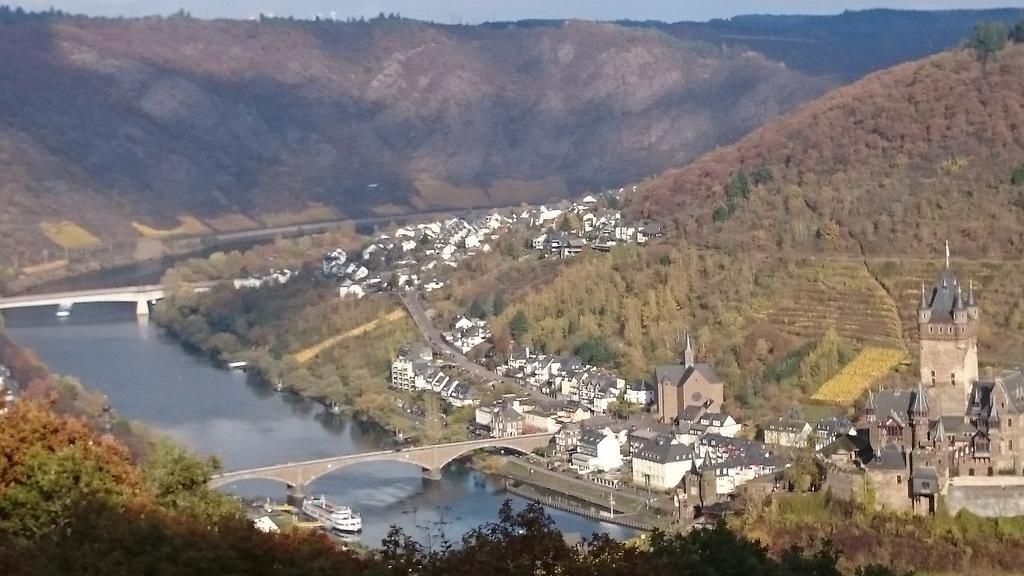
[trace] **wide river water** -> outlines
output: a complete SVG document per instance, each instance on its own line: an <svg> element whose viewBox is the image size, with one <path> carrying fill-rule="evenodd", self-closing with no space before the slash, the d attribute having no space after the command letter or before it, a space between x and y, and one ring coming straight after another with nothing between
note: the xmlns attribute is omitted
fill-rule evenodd
<svg viewBox="0 0 1024 576"><path fill-rule="evenodd" d="M244 373L221 370L204 358L190 354L146 319L135 318L134 307L114 304L76 305L70 318L56 319L52 307L5 312L9 334L19 343L34 350L54 372L78 377L89 389L104 393L118 414L145 423L176 438L199 453L218 455L226 471L375 450L380 450L387 442L376 429L326 413L319 404L247 383ZM508 496L480 474L456 462L445 469L441 481L424 480L418 467L395 462L353 465L317 480L307 491L350 506L364 516L363 543L377 547L391 525L397 525L425 544L431 544L439 530L455 541L468 529L495 520L497 509ZM563 532L581 533L606 532L617 538L629 537L630 530L552 510L550 514ZM285 498L285 486L272 481L249 481L226 487L229 492L245 497L270 497L279 501ZM524 501L512 497L518 507Z"/></svg>

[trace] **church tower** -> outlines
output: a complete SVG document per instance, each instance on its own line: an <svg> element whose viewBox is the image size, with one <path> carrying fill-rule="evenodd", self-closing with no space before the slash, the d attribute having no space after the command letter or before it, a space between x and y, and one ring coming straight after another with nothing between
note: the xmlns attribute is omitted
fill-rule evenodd
<svg viewBox="0 0 1024 576"><path fill-rule="evenodd" d="M966 412L972 385L978 378L977 338L980 321L980 313L971 280L966 296L950 265L949 245L947 241L945 264L943 271L929 292L922 284L921 296L918 313L920 352L920 382L927 391L934 417L945 415L963 416Z"/></svg>

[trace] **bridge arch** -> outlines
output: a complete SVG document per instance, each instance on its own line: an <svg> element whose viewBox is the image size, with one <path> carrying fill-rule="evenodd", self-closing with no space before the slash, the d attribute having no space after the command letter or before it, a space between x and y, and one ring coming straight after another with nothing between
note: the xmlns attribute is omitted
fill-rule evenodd
<svg viewBox="0 0 1024 576"><path fill-rule="evenodd" d="M259 468L222 474L212 477L208 485L212 488L222 487L238 481L259 479L277 481L300 490L322 477L348 466L370 462L398 462L417 465L423 470L426 478L439 479L441 469L453 461L469 453L482 449L507 449L522 453L528 453L535 448L547 446L553 434L537 434L535 435L490 439L408 449L400 451L383 451Z"/></svg>

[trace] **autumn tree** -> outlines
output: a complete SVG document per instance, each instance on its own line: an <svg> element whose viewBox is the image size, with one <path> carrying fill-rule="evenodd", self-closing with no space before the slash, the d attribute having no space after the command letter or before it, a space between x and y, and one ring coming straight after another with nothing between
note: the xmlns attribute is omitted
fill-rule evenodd
<svg viewBox="0 0 1024 576"><path fill-rule="evenodd" d="M821 477L821 468L815 457L816 446L815 445L816 437L812 434L807 440L793 455L789 465L785 470L785 477L797 492L807 492L819 484Z"/></svg>
<svg viewBox="0 0 1024 576"><path fill-rule="evenodd" d="M142 479L145 488L164 509L183 513L194 518L209 522L225 517L238 516L241 511L237 504L229 498L206 488L211 475L220 470L220 463L214 455L202 460L192 455L179 445L167 439L161 439L148 455L142 469Z"/></svg>
<svg viewBox="0 0 1024 576"><path fill-rule="evenodd" d="M98 437L83 420L56 415L43 406L24 399L0 417L0 501L0 531L28 538L36 537L61 524L64 513L76 503L87 499L98 498L118 503L139 494L142 483L126 449L112 439Z"/></svg>

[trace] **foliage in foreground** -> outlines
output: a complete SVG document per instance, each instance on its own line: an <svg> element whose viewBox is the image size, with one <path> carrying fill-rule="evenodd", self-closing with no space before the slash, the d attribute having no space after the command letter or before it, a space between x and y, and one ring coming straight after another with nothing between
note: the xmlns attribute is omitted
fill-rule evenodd
<svg viewBox="0 0 1024 576"><path fill-rule="evenodd" d="M911 569L928 573L997 574L1016 574L1024 560L1019 551L1024 549L1024 518L982 518L966 512L951 516L941 511L931 518L887 510L877 510L869 503L856 503L833 498L827 493L776 495L768 506L750 510L734 525L744 536L764 543L772 554L779 554L795 546L814 546L825 536L843 555L842 564L880 563L902 570Z"/></svg>

